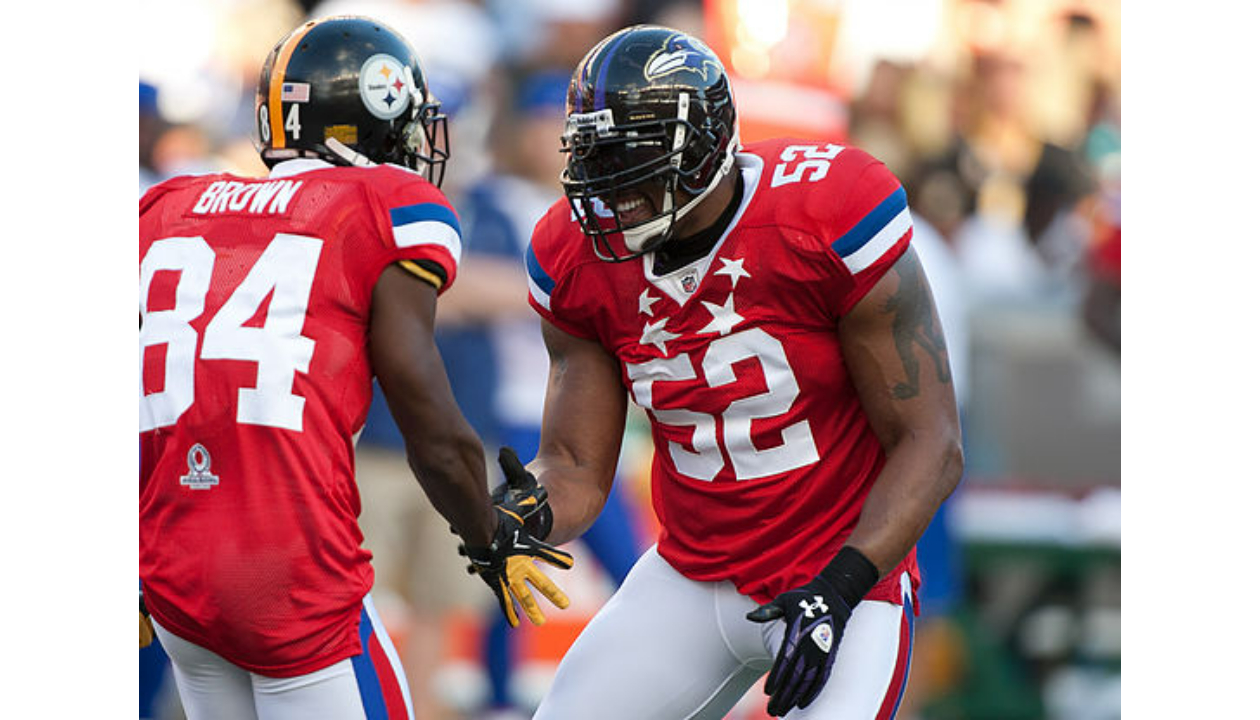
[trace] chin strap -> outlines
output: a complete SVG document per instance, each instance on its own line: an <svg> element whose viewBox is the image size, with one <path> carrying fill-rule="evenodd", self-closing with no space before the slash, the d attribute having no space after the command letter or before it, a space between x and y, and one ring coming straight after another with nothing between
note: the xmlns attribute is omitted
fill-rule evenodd
<svg viewBox="0 0 1260 720"><path fill-rule="evenodd" d="M377 164L365 156L343 144L334 138L325 138L324 144L333 154L349 163L353 166L364 167L370 167Z"/></svg>

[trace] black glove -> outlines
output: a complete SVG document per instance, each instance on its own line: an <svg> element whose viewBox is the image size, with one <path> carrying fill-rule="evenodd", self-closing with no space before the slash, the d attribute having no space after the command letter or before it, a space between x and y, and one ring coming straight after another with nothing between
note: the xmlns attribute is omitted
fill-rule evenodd
<svg viewBox="0 0 1260 720"><path fill-rule="evenodd" d="M773 716L783 716L794 707L805 708L816 698L828 680L845 627L853 608L878 580L878 571L859 551L846 546L818 576L803 586L784 592L746 615L747 620L763 623L782 618L786 625L784 638L765 684L765 691L770 697L766 711Z"/></svg>
<svg viewBox="0 0 1260 720"><path fill-rule="evenodd" d="M527 532L538 540L545 540L552 529L553 513L547 502L547 491L523 465L512 448L504 446L500 448L498 461L506 479L490 493L491 503L518 518ZM460 534L453 524L448 528L453 535Z"/></svg>
<svg viewBox="0 0 1260 720"><path fill-rule="evenodd" d="M545 540L550 533L553 519L552 511L547 502L547 490L538 483L534 475L525 469L514 450L506 446L500 448L498 461L506 479L505 483L499 485L491 494L491 502L520 518L526 531L538 540Z"/></svg>
<svg viewBox="0 0 1260 720"><path fill-rule="evenodd" d="M572 568L573 559L571 555L539 540L525 530L521 516L496 504L495 509L499 519L494 538L488 547L471 547L461 544L458 550L471 561L468 572L478 574L493 591L510 625L517 628L519 619L513 600L520 605L526 616L536 625L545 624L545 617L526 582L531 584L556 606L564 610L570 604L567 596L533 562L536 558L562 569Z"/></svg>

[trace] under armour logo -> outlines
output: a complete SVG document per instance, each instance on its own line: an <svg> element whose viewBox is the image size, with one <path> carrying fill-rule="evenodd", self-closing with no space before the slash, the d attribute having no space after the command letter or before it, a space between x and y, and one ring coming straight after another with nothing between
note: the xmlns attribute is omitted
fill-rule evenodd
<svg viewBox="0 0 1260 720"><path fill-rule="evenodd" d="M825 603L823 597L815 594L813 603L805 599L800 600L799 605L804 612L806 617L812 619L816 616L813 612L826 613L830 610Z"/></svg>

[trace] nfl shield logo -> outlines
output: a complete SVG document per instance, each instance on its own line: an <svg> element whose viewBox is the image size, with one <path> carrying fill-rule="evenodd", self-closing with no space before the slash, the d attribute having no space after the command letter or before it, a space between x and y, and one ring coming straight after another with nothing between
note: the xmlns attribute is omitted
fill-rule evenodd
<svg viewBox="0 0 1260 720"><path fill-rule="evenodd" d="M693 271L685 275L681 280L681 284L684 291L688 293L694 293L698 285L698 275Z"/></svg>

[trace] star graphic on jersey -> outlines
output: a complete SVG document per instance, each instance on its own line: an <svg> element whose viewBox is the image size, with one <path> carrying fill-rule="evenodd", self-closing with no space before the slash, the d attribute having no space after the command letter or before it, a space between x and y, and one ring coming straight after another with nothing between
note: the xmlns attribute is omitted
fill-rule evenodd
<svg viewBox="0 0 1260 720"><path fill-rule="evenodd" d="M657 302L662 298L650 297L649 295L650 289L645 289L638 299L639 305L639 313L646 314L650 316L654 314L650 306Z"/></svg>
<svg viewBox="0 0 1260 720"><path fill-rule="evenodd" d="M654 323L645 323L640 343L644 345L649 344L655 345L663 354L666 353L665 343L681 336L667 331L663 329L669 318L663 318Z"/></svg>
<svg viewBox="0 0 1260 720"><path fill-rule="evenodd" d="M722 335L727 335L738 324L745 319L733 310L734 296L732 291L723 305L719 305L705 301L701 302L712 315L713 319L710 323L698 332L703 334L716 332Z"/></svg>
<svg viewBox="0 0 1260 720"><path fill-rule="evenodd" d="M727 275L731 277L733 290L736 286L740 277L752 277L743 267L744 258L729 260L725 258L718 258L723 264L723 268L714 272L715 275Z"/></svg>

